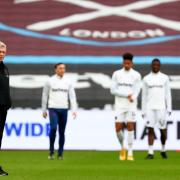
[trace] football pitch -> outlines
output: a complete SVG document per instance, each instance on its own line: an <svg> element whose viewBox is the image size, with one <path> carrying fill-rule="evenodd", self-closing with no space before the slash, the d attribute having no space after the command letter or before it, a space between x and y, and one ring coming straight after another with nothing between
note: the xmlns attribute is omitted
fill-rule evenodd
<svg viewBox="0 0 180 180"><path fill-rule="evenodd" d="M7 172L8 170L9 176L0 178L6 178L4 179L15 180L79 180L121 180L180 180L180 153L174 151L168 152L169 159L165 160L161 159L159 151L155 153L155 160L145 160L146 152L137 151L134 153L135 157L135 161L133 162L124 161L124 162L118 160L118 152L112 151L106 152L102 151L66 151L64 155L64 160L47 160L48 152L46 151L2 151L0 154L0 163Z"/></svg>

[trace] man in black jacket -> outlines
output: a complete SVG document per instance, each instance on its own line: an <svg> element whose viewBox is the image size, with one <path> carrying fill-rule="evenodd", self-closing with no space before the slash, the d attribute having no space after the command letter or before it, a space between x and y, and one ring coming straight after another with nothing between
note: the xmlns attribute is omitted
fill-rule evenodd
<svg viewBox="0 0 180 180"><path fill-rule="evenodd" d="M8 109L11 107L10 89L9 84L9 73L7 68L4 64L3 61L6 54L6 45L2 42L0 40L0 150L1 148L2 140L4 128L7 114ZM0 167L0 176L6 176L9 174L3 170L1 166Z"/></svg>

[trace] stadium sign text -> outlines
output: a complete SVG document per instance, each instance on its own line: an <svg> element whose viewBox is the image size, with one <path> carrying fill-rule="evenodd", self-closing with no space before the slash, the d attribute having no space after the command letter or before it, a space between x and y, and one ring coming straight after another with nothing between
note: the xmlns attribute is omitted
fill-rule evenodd
<svg viewBox="0 0 180 180"><path fill-rule="evenodd" d="M155 37L164 36L165 34L166 33L162 31L164 30L158 29L152 29L138 30L134 30L126 32L122 31L104 31L96 30L80 29L73 30L69 28L67 28L60 31L59 30L59 34L63 36L72 36L80 38L93 38L110 39L116 39L133 38L142 38Z"/></svg>

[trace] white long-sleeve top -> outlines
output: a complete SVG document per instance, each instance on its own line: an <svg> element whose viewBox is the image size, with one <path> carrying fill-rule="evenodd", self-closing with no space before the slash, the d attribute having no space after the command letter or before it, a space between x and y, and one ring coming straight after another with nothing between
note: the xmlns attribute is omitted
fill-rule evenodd
<svg viewBox="0 0 180 180"><path fill-rule="evenodd" d="M137 99L140 92L141 86L141 77L140 73L131 68L129 71L127 71L123 68L119 70L118 70L113 73L112 79L111 90L110 88L111 94L115 96L115 110L118 111L123 109L128 110L136 110L137 108ZM128 97L131 93L134 101L132 102L131 103L128 99Z"/></svg>
<svg viewBox="0 0 180 180"><path fill-rule="evenodd" d="M61 77L57 75L52 75L45 84L42 95L42 109L44 113L47 109L47 107L50 108L55 108L64 109L69 108L69 101L70 99L71 109L74 111L76 111L77 107L76 96L74 88L72 82L68 79L67 79L65 75L62 77Z"/></svg>
<svg viewBox="0 0 180 180"><path fill-rule="evenodd" d="M144 114L150 109L159 110L166 110L169 112L171 112L172 108L171 99L171 93L168 76L160 72L156 73L151 72L143 78L142 98L142 110Z"/></svg>

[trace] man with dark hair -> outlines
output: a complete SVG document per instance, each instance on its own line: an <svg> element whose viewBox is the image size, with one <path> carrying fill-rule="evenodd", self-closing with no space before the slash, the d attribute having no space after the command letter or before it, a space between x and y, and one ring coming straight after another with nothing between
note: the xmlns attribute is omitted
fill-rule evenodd
<svg viewBox="0 0 180 180"><path fill-rule="evenodd" d="M73 113L73 118L75 119L77 114L76 113L77 105L76 100L76 96L74 88L72 84L69 79L65 76L66 69L66 65L62 63L59 63L54 66L55 70L55 75L49 78L49 79L45 85L43 91L42 97L42 101L43 117L46 118L47 116L47 106L48 106L50 121L50 132L49 136L50 140L50 153L48 157L50 160L54 159L54 146L56 134L57 127L58 125L59 137L59 144L58 155L58 159L62 160L63 158L63 154L65 139L65 131L67 120L68 110L69 104L68 99L70 100L71 106Z"/></svg>
<svg viewBox="0 0 180 180"><path fill-rule="evenodd" d="M126 160L126 149L124 143L124 128L127 127L128 133L128 151L127 160L132 161L134 160L133 153L134 128L135 121L135 117L137 106L137 99L140 92L141 79L141 75L131 67L133 67L133 55L129 53L125 53L123 56L123 68L114 72L112 78L111 92L115 97L115 108L116 112L115 123L117 137L122 148L119 157L120 160Z"/></svg>
<svg viewBox="0 0 180 180"><path fill-rule="evenodd" d="M154 141L154 129L156 125L160 130L161 138L161 142L162 146L161 155L163 159L167 159L167 155L165 149L165 145L167 137L167 114L170 115L172 110L171 99L171 93L168 76L160 71L161 65L161 63L159 59L154 59L151 65L151 69L152 69L150 73L144 77L143 81L142 96L142 106L143 116L147 121L146 125L148 129L148 138L149 150L146 159L153 159L154 157L153 145Z"/></svg>
<svg viewBox="0 0 180 180"><path fill-rule="evenodd" d="M59 62L61 63L58 63L54 65L54 69L55 69L60 65L64 65L66 64Z"/></svg>
<svg viewBox="0 0 180 180"><path fill-rule="evenodd" d="M2 42L0 40L0 150L1 148L1 147L3 135L4 128L6 120L7 112L8 110L11 106L10 92L9 81L9 73L7 68L3 62L4 58L6 54L6 45ZM6 176L9 174L1 169L3 168L2 167L0 167L0 176Z"/></svg>
<svg viewBox="0 0 180 180"><path fill-rule="evenodd" d="M132 61L133 59L133 55L130 53L127 53L123 54L123 59L127 59Z"/></svg>

